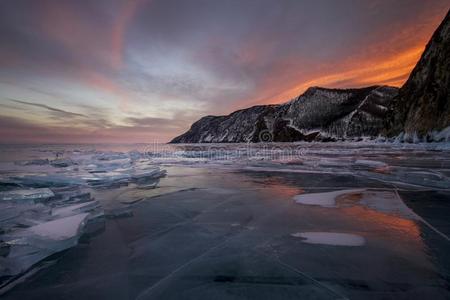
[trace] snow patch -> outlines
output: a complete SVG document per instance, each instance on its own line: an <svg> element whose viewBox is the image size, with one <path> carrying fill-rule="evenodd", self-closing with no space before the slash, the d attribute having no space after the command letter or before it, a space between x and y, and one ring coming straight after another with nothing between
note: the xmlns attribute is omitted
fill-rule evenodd
<svg viewBox="0 0 450 300"><path fill-rule="evenodd" d="M304 239L302 241L303 243L324 245L339 246L363 246L366 242L364 237L358 235L346 233L324 232L302 232L298 233L291 234L291 236Z"/></svg>
<svg viewBox="0 0 450 300"><path fill-rule="evenodd" d="M309 205L313 205L325 207L336 207L336 198L342 195L360 193L366 191L363 189L352 189L350 190L342 190L330 192L321 193L301 194L293 197L294 201L299 204Z"/></svg>

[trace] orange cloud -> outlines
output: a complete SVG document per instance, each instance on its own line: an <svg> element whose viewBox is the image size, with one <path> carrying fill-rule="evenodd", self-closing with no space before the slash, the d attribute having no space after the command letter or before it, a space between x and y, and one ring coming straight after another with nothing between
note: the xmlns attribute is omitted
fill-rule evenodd
<svg viewBox="0 0 450 300"><path fill-rule="evenodd" d="M299 85L294 78L287 78L282 72L286 72L286 68L282 68L276 72L271 76L271 81L268 86L264 87L254 98L249 101L243 101L252 104L282 103L297 96L302 93L308 88L312 86L318 86L334 88L349 88L376 85L382 85L401 86L406 80L419 59L424 49L424 45L416 45L402 52L386 57L379 57L372 60L362 61L357 59L353 61L348 61L341 65L331 66L323 66L314 74L307 76L303 75L299 75L301 82ZM290 65L287 62L282 65Z"/></svg>
<svg viewBox="0 0 450 300"><path fill-rule="evenodd" d="M292 98L308 88L308 87L322 85L330 87L348 87L349 82L352 87L366 86L380 84L398 86L402 85L419 59L421 54L424 50L424 46L416 46L394 56L367 63L363 63L355 62L349 66L344 66L351 70L339 72L333 74L321 76L305 82L288 90L279 96L286 99ZM359 66L352 69L351 65L359 65Z"/></svg>
<svg viewBox="0 0 450 300"><path fill-rule="evenodd" d="M318 86L334 88L349 88L376 85L389 85L399 87L406 81L421 55L432 34L442 20L444 11L435 11L427 15L418 17L419 22L415 24L403 24L401 30L387 34L392 28L384 28L379 33L374 33L372 39L376 43L363 46L346 59L341 59L331 63L325 63L313 65L305 58L293 55L289 57L280 58L269 73L266 80L261 84L256 93L248 98L237 101L240 108L258 104L282 103L299 95L312 86ZM251 45L242 53L243 63L252 62L258 59L263 60L265 55L260 52L261 45ZM387 41L385 36L391 36Z"/></svg>

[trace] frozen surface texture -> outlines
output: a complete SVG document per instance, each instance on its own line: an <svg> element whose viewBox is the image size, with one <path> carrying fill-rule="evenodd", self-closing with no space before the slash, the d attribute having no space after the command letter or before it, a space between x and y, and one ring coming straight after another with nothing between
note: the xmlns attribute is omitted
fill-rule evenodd
<svg viewBox="0 0 450 300"><path fill-rule="evenodd" d="M38 148L26 153L25 158L14 162L6 161L0 163L1 174L0 185L0 240L1 244L0 259L0 293L8 291L19 282L47 263L47 258L64 250L75 247L83 234L93 234L104 228L106 208L107 216L120 217L129 217L133 215L132 209L117 201L112 203L101 197L97 200L92 199L98 190L107 189L119 195L121 188L136 189L155 189L161 177L165 176L165 172L150 162L143 153L122 153L73 150L61 157L61 151ZM34 151L47 158L34 158L28 159L27 155L33 156ZM53 154L58 157L52 160Z"/></svg>
<svg viewBox="0 0 450 300"><path fill-rule="evenodd" d="M33 147L9 150L14 159L4 159L0 164L0 190L3 195L21 195L0 201L0 293L4 299L253 299L449 299L450 270L450 147L446 144L401 144L378 142L351 143L156 145L95 149L90 146ZM61 153L57 164L52 163L55 152ZM32 201L17 200L24 195L31 195Z"/></svg>

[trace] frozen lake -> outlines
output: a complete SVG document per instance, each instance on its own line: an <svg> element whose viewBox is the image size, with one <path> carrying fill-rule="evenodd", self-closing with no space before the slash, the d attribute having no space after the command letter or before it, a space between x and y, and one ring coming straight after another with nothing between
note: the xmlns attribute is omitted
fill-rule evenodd
<svg viewBox="0 0 450 300"><path fill-rule="evenodd" d="M450 148L448 144L430 144L426 145L370 143L361 142L353 144L337 143L291 144L140 145L90 146L75 145L29 146L1 146L0 169L0 254L1 294L3 299L351 299L450 299Z"/></svg>

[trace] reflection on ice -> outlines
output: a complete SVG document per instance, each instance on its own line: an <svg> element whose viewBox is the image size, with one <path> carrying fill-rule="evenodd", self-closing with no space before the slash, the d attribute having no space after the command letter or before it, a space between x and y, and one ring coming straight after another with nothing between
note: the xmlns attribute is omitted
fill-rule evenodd
<svg viewBox="0 0 450 300"><path fill-rule="evenodd" d="M324 207L341 207L357 205L361 205L374 210L385 213L392 214L415 220L421 220L409 207L407 207L404 203L396 191L371 190L369 189L349 189L347 190L340 190L331 192L302 194L294 197L295 203L306 205L316 205Z"/></svg>
<svg viewBox="0 0 450 300"><path fill-rule="evenodd" d="M399 196L397 192L389 191L371 191L369 190L362 193L362 196L359 204L363 205L369 208L376 210L380 212L397 215L407 219L416 220L420 220L420 217L418 216L408 207L405 204Z"/></svg>

